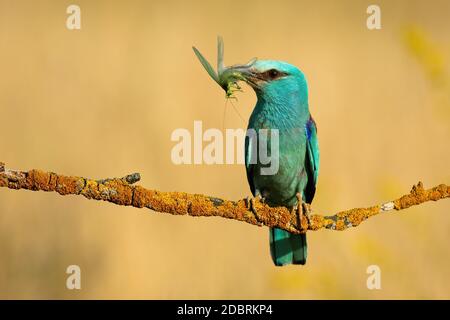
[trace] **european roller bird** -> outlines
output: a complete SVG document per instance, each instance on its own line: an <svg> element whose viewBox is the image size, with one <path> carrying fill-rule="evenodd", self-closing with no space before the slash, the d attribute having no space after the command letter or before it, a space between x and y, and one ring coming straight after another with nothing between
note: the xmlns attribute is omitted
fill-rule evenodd
<svg viewBox="0 0 450 320"><path fill-rule="evenodd" d="M253 163L249 162L250 154L255 152L254 145L247 136L245 147L246 170L249 186L254 197L261 197L269 206L285 206L293 209L303 204L298 202L302 199L309 205L312 201L315 193L319 169L319 151L316 125L309 111L307 82L303 73L296 67L285 62L266 60L257 60L253 63L245 66L238 66L234 69L240 72L244 79L254 90L257 96L257 102L249 119L248 128L257 132L261 129L277 129L279 137L279 167L277 173L270 175L261 174L261 167L268 167L259 162ZM307 245L306 234L292 234L279 228L270 228L270 250L273 261L276 266L281 266L289 264L305 264L307 257Z"/></svg>
<svg viewBox="0 0 450 320"><path fill-rule="evenodd" d="M257 102L249 120L247 133L251 131L256 135L246 135L245 148L245 160L248 183L254 197L259 197L267 204L271 206L285 206L294 210L302 207L304 203L311 204L315 193L319 170L319 151L316 125L309 111L307 82L303 73L296 67L288 63L280 61L262 60L252 59L248 64L225 67L223 61L223 39L218 37L218 72L216 73L210 64L194 46L195 53L208 73L226 92L228 97L232 97L234 91L239 90L238 81L245 81L253 88L257 96ZM307 257L307 247L306 234L292 234L279 228L270 228L270 250L273 261L276 266L281 266L289 264L305 264ZM271 174L264 173L263 168L267 168L267 162L253 160L254 155L259 153L261 145L250 140L260 138L262 129L267 132L274 129L278 130L278 150L271 150L270 135L266 135L266 155L273 157L275 153L278 157L278 169Z"/></svg>

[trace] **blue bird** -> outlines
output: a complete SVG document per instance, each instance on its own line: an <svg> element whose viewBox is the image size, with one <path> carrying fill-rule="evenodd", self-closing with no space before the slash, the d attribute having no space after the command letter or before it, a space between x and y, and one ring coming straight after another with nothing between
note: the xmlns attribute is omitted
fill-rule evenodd
<svg viewBox="0 0 450 320"><path fill-rule="evenodd" d="M249 120L248 129L245 142L245 158L247 177L253 196L262 198L269 206L284 206L293 209L302 207L304 203L311 204L315 193L319 170L319 151L316 125L309 111L307 82L303 73L296 67L288 63L280 61L262 60L252 59L248 64L225 67L223 60L224 47L222 38L218 36L218 72L214 70L210 64L197 49L193 47L194 52L207 72L226 92L227 99L233 97L234 92L239 90L238 81L245 81L253 88L257 96L257 102ZM307 256L306 234L292 234L279 228L271 228L270 233L270 249L273 262L278 266L289 264L305 264ZM267 167L273 165L265 160L272 160L277 159L277 170L267 172ZM275 136L278 138L277 150L272 150L272 140L276 140ZM261 160L261 148L265 148L266 159ZM253 211L257 214L253 205L254 199L249 203ZM260 141L264 136L265 144ZM271 135L275 130L277 135Z"/></svg>
<svg viewBox="0 0 450 320"><path fill-rule="evenodd" d="M254 90L257 96L257 101L248 123L248 129L254 130L258 133L260 129L278 129L279 143L279 167L277 173L270 175L261 174L261 168L268 167L259 161L251 164L250 156L255 153L254 144L247 135L245 149L246 169L248 181L252 194L256 197L261 197L269 206L285 206L293 209L302 204L298 203L300 198L309 205L312 201L315 193L319 169L319 151L316 125L309 111L307 82L303 73L296 67L285 62L265 60L257 60L250 65L235 67L236 71L240 72L244 79ZM292 234L279 228L270 228L270 250L273 261L276 266L281 266L289 264L305 264L307 257L307 247L306 234ZM269 154L274 152L268 143Z"/></svg>

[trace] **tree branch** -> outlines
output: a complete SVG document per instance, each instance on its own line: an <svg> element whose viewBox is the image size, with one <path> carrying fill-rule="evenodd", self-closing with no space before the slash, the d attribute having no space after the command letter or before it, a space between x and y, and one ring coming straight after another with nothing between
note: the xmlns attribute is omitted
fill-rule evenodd
<svg viewBox="0 0 450 320"><path fill-rule="evenodd" d="M243 199L236 202L198 194L190 194L182 192L163 192L144 188L138 185L132 185L140 180L140 175L136 173L120 178L115 178L96 180L81 177L67 176L38 170L22 171L5 168L4 164L0 162L0 187L5 187L11 189L23 189L35 191L57 192L61 195L81 195L89 199L108 201L118 205L131 206L139 208L147 208L159 212L177 215L204 216L215 216L232 219L259 226L277 227L293 233L303 233L307 230L315 231L323 228L335 230L344 230L351 227L355 227L368 218L391 210L400 210L429 201L435 201L450 197L450 186L442 184L430 189L425 190L421 182L414 186L409 194L390 202L366 208L357 208L343 211L331 216L313 215L308 218L303 214L300 220L297 210L290 210L284 207L270 207L257 199L253 202L253 210L250 210L250 201Z"/></svg>

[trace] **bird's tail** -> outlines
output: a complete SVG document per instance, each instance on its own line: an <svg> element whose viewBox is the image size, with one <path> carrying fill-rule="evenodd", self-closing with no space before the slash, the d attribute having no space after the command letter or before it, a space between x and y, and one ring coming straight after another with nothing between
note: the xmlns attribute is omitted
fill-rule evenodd
<svg viewBox="0 0 450 320"><path fill-rule="evenodd" d="M303 265L306 263L307 253L307 247L306 234L293 234L281 229L277 228L270 228L270 248L271 254L273 261L276 266L282 266L288 264L299 264Z"/></svg>

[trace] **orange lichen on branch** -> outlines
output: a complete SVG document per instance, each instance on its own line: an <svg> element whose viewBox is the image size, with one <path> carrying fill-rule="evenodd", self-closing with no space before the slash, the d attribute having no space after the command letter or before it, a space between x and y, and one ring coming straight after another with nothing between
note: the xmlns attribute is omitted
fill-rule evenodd
<svg viewBox="0 0 450 320"><path fill-rule="evenodd" d="M249 200L230 201L199 194L190 194L182 192L165 192L143 188L133 184L140 180L140 175L136 173L119 178L96 180L81 177L67 176L39 170L22 171L7 169L4 164L0 162L0 187L38 191L56 192L62 195L81 195L89 199L101 200L120 205L146 208L159 212L177 215L204 216L214 216L237 220L258 226L277 227L293 233L303 233L309 230L315 231L321 229L344 230L351 227L356 227L362 222L377 214L395 209L400 210L429 201L435 201L450 197L450 186L442 184L426 191L420 181L409 193L394 201L366 208L357 208L343 211L331 216L313 215L298 215L298 211L283 207L271 207L255 198L251 206Z"/></svg>
<svg viewBox="0 0 450 320"><path fill-rule="evenodd" d="M415 205L420 204L427 201L436 201L444 198L449 197L450 191L450 187L444 184L439 185L431 189L425 190L421 181L417 185L413 186L412 190L411 190L410 194L402 196L402 197L394 201L395 209L398 210L409 208L411 206Z"/></svg>

